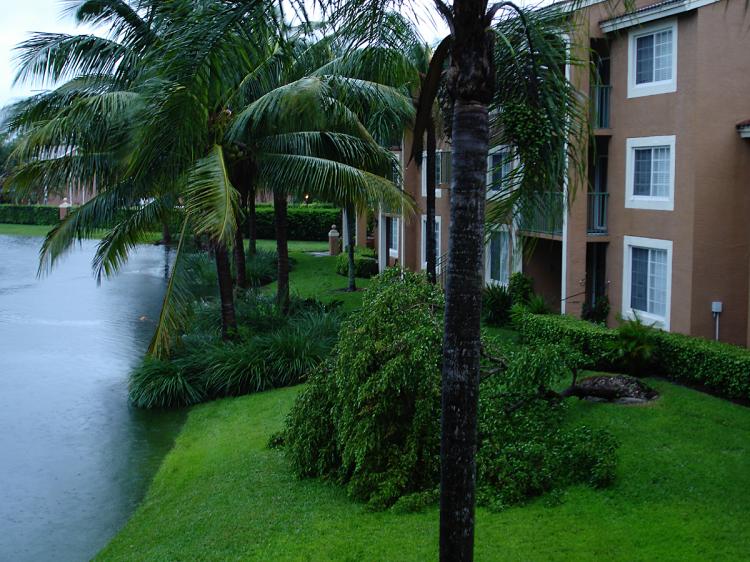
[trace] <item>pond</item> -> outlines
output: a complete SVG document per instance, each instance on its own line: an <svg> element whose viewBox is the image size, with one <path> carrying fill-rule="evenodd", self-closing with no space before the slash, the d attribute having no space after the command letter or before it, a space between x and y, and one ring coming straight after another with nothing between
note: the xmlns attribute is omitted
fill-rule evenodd
<svg viewBox="0 0 750 562"><path fill-rule="evenodd" d="M163 295L170 258L167 247L141 246L119 275L97 287L90 266L96 243L90 240L71 252L49 276L40 280L35 277L40 238L0 236L0 560L26 561L37 560L77 561L90 559L116 533L136 507L178 431L184 414L173 412L142 412L127 404L127 374L147 349Z"/></svg>

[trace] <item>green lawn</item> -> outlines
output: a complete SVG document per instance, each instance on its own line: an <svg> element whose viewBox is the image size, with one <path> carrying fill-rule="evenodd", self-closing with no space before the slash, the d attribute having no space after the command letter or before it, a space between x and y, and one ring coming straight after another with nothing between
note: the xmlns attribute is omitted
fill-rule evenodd
<svg viewBox="0 0 750 562"><path fill-rule="evenodd" d="M551 507L543 500L501 513L477 512L476 560L750 560L750 409L661 381L650 381L663 395L659 401L644 407L574 402L573 416L614 432L621 442L618 482L610 489L597 491L582 487L568 489L561 504ZM437 556L437 509L406 515L367 512L362 505L350 502L340 488L324 482L295 480L287 469L282 453L265 448L268 436L279 428L299 388L289 388L196 406L191 412L179 438L158 473L145 500L127 525L99 555L99 560L434 560Z"/></svg>
<svg viewBox="0 0 750 562"><path fill-rule="evenodd" d="M332 256L314 256L310 252L328 250L328 242L317 242L293 241L289 244L290 257L295 261L290 277L290 291L292 295L296 295L303 298L314 297L324 302L329 302L335 300L343 301L343 309L348 312L360 307L362 300L362 292L345 292L348 282L346 277L336 274L335 267L336 258ZM258 248L275 249L275 240L258 240ZM369 280L357 278L356 282L359 289L369 286ZM270 292L275 292L277 283L273 283L265 289Z"/></svg>
<svg viewBox="0 0 750 562"><path fill-rule="evenodd" d="M53 225L30 225L10 224L0 223L0 235L10 235L36 237L45 237L49 231L53 228ZM148 233L144 243L152 243L161 239L162 234L158 232ZM93 239L100 239L105 235L107 231L103 229L90 236Z"/></svg>

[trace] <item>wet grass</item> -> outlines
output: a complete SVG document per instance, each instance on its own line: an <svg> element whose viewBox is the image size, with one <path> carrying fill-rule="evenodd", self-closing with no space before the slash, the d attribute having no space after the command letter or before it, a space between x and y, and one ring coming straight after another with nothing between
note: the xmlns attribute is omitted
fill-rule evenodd
<svg viewBox="0 0 750 562"><path fill-rule="evenodd" d="M572 402L573 415L581 421L611 430L621 442L617 483L602 492L583 487L570 488L556 506L544 499L497 514L480 509L477 516L476 559L485 560L750 560L750 434L750 409L661 381L651 381L663 396L650 406L640 407ZM99 556L99 560L432 560L437 559L438 518L436 508L417 514L372 513L348 499L340 488L325 482L296 480L287 469L282 452L266 449L267 437L282 426L285 415L299 390L295 387L201 405L192 410L172 452L167 456L146 498L129 523Z"/></svg>
<svg viewBox="0 0 750 562"><path fill-rule="evenodd" d="M34 237L45 237L53 227L52 225L25 225L0 223L0 235L8 235ZM162 235L159 231L148 234L143 241L143 243L153 243L161 239ZM99 239L103 238L107 231L103 229L90 236L91 239Z"/></svg>

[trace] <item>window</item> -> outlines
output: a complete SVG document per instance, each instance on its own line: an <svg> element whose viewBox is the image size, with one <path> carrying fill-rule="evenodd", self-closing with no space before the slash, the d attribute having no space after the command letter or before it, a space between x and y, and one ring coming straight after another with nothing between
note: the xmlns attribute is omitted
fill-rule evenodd
<svg viewBox="0 0 750 562"><path fill-rule="evenodd" d="M399 254L399 219L394 217L387 217L386 221L387 231L387 239L388 253L390 257L398 258Z"/></svg>
<svg viewBox="0 0 750 562"><path fill-rule="evenodd" d="M487 186L488 192L497 192L507 187L503 183L505 179L511 172L513 168L513 156L510 147L496 147L492 149L488 155Z"/></svg>
<svg viewBox="0 0 750 562"><path fill-rule="evenodd" d="M658 327L669 330L669 322L671 287L672 242L670 241L624 236L623 300L623 316L632 318L636 315L648 323L653 323Z"/></svg>
<svg viewBox="0 0 750 562"><path fill-rule="evenodd" d="M626 145L626 195L625 204L626 208L635 208L657 210L674 210L675 136L628 138Z"/></svg>
<svg viewBox="0 0 750 562"><path fill-rule="evenodd" d="M677 26L676 19L666 23L660 22L656 25L638 28L630 33L629 40L630 48L628 70L628 98L672 92L676 91L677 49Z"/></svg>
<svg viewBox="0 0 750 562"><path fill-rule="evenodd" d="M441 198L442 194L442 190L437 186L450 184L451 179L450 175L451 165L451 152L447 150L438 150L436 153L435 165L436 169L436 187L435 194L436 198ZM426 184L427 184L425 163L426 163L427 154L425 150L423 153L423 165L421 171L421 191L422 197L426 197L427 193Z"/></svg>
<svg viewBox="0 0 750 562"><path fill-rule="evenodd" d="M427 239L426 234L427 228L427 219L426 215L422 215L421 238L421 251L422 269L426 269L427 263L427 254L426 245ZM436 255L436 260L440 261L441 253L441 217L436 215L435 219L434 232ZM439 272L439 268L436 263L436 268Z"/></svg>
<svg viewBox="0 0 750 562"><path fill-rule="evenodd" d="M487 283L496 283L504 285L508 285L511 268L511 234L507 227L504 227L491 233L486 250L485 279Z"/></svg>

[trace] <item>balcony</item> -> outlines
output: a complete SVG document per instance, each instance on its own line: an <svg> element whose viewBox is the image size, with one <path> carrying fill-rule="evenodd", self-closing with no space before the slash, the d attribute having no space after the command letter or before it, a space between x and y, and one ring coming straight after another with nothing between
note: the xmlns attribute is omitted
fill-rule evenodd
<svg viewBox="0 0 750 562"><path fill-rule="evenodd" d="M553 236L558 236L562 234L565 205L564 193L560 192L544 192L535 196L533 200L523 204L519 214L519 225L521 230L531 234L537 234Z"/></svg>
<svg viewBox="0 0 750 562"><path fill-rule="evenodd" d="M611 85L597 85L592 88L591 99L592 124L594 129L606 129L610 128L610 107Z"/></svg>
<svg viewBox="0 0 750 562"><path fill-rule="evenodd" d="M607 214L607 206L609 193L605 192L588 192L588 214L587 233L590 235L604 235L608 234Z"/></svg>

